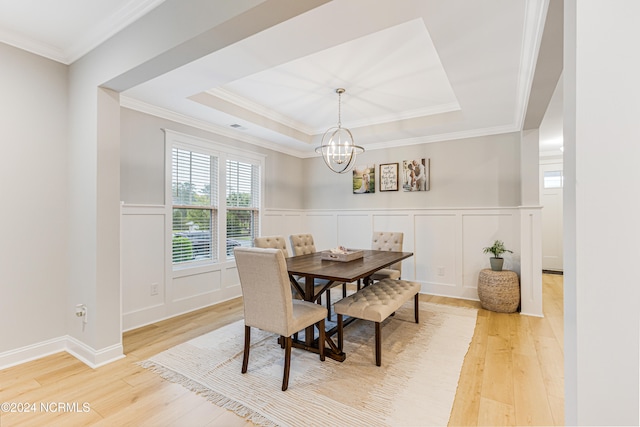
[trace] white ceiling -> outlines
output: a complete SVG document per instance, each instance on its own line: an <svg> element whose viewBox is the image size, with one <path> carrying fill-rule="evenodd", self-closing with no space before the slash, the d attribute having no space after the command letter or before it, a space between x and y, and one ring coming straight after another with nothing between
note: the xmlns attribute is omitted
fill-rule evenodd
<svg viewBox="0 0 640 427"><path fill-rule="evenodd" d="M0 41L57 61L66 64L70 64L95 47L163 2L163 0L30 0L0 0Z"/></svg>
<svg viewBox="0 0 640 427"><path fill-rule="evenodd" d="M351 129L358 144L371 149L522 130L548 3L543 0L335 0L168 73L123 92L121 98L124 106L167 117L301 157L312 156L324 130L337 124L338 100L335 89L342 86L346 91L342 98L342 125ZM161 5L162 0L25 0L19 1L0 0L0 41L69 64L153 8Z"/></svg>

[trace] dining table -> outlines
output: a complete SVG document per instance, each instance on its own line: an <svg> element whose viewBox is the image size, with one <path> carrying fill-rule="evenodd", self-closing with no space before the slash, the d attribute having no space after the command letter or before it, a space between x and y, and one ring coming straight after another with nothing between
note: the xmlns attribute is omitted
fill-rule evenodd
<svg viewBox="0 0 640 427"><path fill-rule="evenodd" d="M372 274L379 270L383 269L412 256L412 252L369 250L362 250L362 257L349 261L341 261L324 258L322 251L309 254L290 257L286 259L287 267L291 283L306 302L316 302L325 291L338 283L363 283L365 287L370 283ZM326 332L324 344L315 339L314 326L305 329L304 340L299 340L294 337L292 345L305 350L318 353L321 345L325 346L324 352L326 357L342 362L346 356L344 352L340 350L331 337L336 333L337 328L333 327ZM315 285L317 279L325 279L326 285L317 290ZM295 278L304 278L304 286ZM354 320L349 318L344 325Z"/></svg>

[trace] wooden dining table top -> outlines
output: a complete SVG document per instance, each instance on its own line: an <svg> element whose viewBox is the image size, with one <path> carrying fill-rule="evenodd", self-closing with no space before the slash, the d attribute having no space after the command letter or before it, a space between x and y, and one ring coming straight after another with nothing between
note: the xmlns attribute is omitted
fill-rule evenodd
<svg viewBox="0 0 640 427"><path fill-rule="evenodd" d="M377 271L390 266L409 257L413 256L413 252L382 251L376 250L363 250L363 257L355 260L345 262L339 261L322 259L322 252L317 252L310 254L291 257L286 259L287 267L289 274L306 277L310 277L329 280L339 282L353 282L359 279L365 278L370 276Z"/></svg>

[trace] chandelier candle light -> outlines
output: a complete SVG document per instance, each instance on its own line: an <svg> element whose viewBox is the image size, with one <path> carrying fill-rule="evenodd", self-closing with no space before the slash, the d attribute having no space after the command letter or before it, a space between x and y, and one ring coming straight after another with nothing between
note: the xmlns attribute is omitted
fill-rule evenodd
<svg viewBox="0 0 640 427"><path fill-rule="evenodd" d="M365 151L363 147L355 145L352 133L349 129L341 127L341 96L346 90L339 87L336 91L338 95L338 125L329 129L324 133L321 141L321 145L315 149L316 153L321 154L326 164L333 172L340 173L345 173L351 170L355 164L356 155Z"/></svg>

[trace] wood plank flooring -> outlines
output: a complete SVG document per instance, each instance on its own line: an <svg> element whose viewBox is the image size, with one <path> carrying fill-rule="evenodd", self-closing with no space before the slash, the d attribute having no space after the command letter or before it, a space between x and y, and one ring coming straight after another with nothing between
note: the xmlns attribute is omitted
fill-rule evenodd
<svg viewBox="0 0 640 427"><path fill-rule="evenodd" d="M0 401L16 405L37 404L35 412L12 413L0 412L0 426L165 426L248 426L252 424L178 385L162 380L159 376L139 367L136 363L166 349L242 318L242 300L237 299L125 333L123 339L126 358L94 370L66 353L60 353L0 371ZM477 302L422 295L421 300L457 306L478 307L479 311L475 334L464 363L449 425L564 425L563 356L563 284L561 275L543 274L544 318L490 312L482 309Z"/></svg>

